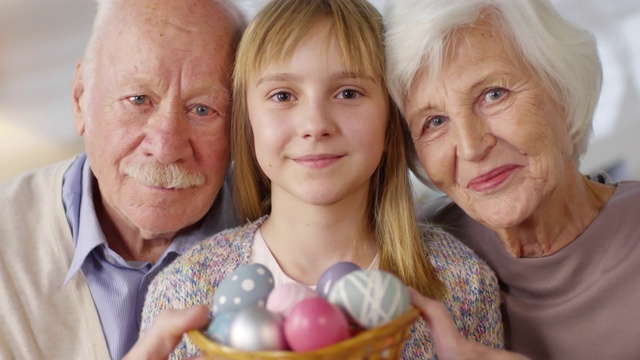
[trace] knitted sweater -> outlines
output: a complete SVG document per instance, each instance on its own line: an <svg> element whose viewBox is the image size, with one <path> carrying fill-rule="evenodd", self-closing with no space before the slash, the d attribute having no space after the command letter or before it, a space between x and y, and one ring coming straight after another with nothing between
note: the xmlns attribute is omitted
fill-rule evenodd
<svg viewBox="0 0 640 360"><path fill-rule="evenodd" d="M503 333L501 321L498 283L491 269L469 249L449 234L436 227L425 227L421 236L427 250L426 255L433 265L437 274L446 286L449 293L443 300L461 333L468 338L484 344L499 348L503 348ZM263 218L244 226L222 232L200 243L187 252L159 274L150 285L142 315L141 334L147 332L151 324L163 309L179 309L198 304L212 305L214 293L222 280L237 268L250 262L252 244L255 232L266 218ZM403 354L403 359L422 359L437 358L431 336L424 321L420 318L413 326ZM173 360L197 355L199 352L196 346L185 336L172 355Z"/></svg>

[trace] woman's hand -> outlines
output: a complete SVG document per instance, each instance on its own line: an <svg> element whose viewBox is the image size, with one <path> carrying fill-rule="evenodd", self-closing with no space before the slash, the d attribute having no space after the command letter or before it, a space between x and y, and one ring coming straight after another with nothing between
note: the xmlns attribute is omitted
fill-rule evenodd
<svg viewBox="0 0 640 360"><path fill-rule="evenodd" d="M166 310L160 314L156 320L150 328L148 333L142 336L122 360L166 360L180 341L185 333L189 330L199 329L205 327L209 321L209 310L205 305L201 305L182 310Z"/></svg>
<svg viewBox="0 0 640 360"><path fill-rule="evenodd" d="M488 359L497 360L501 359L508 360L524 360L529 358L522 355L502 350L495 349L472 341L467 339L460 334L444 304L421 295L414 288L409 288L409 292L411 299L411 303L420 310L422 318L425 320L430 329L431 334L435 344L437 353L440 359L445 360Z"/></svg>

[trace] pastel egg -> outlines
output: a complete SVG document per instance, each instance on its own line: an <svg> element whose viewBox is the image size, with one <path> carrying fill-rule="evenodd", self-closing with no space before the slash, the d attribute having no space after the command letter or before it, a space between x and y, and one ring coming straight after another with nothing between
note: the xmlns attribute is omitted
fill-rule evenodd
<svg viewBox="0 0 640 360"><path fill-rule="evenodd" d="M297 283L286 283L275 287L268 296L266 304L266 309L270 311L281 315L285 317L288 316L292 308L303 299L320 296L318 294L307 286Z"/></svg>
<svg viewBox="0 0 640 360"><path fill-rule="evenodd" d="M407 289L401 280L391 273L379 270L357 270L346 275L336 282L329 295L328 300L339 307L349 316L361 326L368 329L383 325L408 311L410 306L410 301Z"/></svg>
<svg viewBox="0 0 640 360"><path fill-rule="evenodd" d="M206 330L206 333L208 337L217 342L224 345L229 345L229 331L231 324L237 313L229 311L230 312L226 312L220 313L216 316L213 319L209 324Z"/></svg>
<svg viewBox="0 0 640 360"><path fill-rule="evenodd" d="M316 285L316 290L320 296L326 299L335 283L338 280L348 273L358 270L360 270L359 266L351 262L344 261L342 262L338 262L326 269L321 275Z"/></svg>
<svg viewBox="0 0 640 360"><path fill-rule="evenodd" d="M289 345L295 352L302 352L316 350L349 338L350 334L348 320L342 311L338 307L319 297L309 298L303 300L293 307L289 315L284 321L284 334Z"/></svg>
<svg viewBox="0 0 640 360"><path fill-rule="evenodd" d="M282 317L270 312L263 307L253 306L242 310L234 317L229 330L229 345L234 348L244 351L263 351L284 350L288 349L283 330Z"/></svg>
<svg viewBox="0 0 640 360"><path fill-rule="evenodd" d="M236 312L250 306L256 305L264 307L269 294L272 290L274 286L273 276L267 267L258 263L254 263L240 267L226 277L220 282L219 286L214 295L212 310L214 316L219 313L232 311Z"/></svg>

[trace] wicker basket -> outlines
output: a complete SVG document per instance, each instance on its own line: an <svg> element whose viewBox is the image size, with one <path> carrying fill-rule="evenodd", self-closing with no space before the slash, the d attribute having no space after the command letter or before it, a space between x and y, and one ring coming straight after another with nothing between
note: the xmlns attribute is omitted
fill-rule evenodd
<svg viewBox="0 0 640 360"><path fill-rule="evenodd" d="M419 316L419 311L413 307L406 313L382 326L362 332L355 336L346 340L318 350L302 353L287 351L244 352L212 341L200 331L195 330L188 332L189 336L207 358L212 360L225 359L239 360L280 359L315 360L328 360L343 359L348 360L365 359L369 360L382 359L401 359L404 344L410 332L411 327Z"/></svg>

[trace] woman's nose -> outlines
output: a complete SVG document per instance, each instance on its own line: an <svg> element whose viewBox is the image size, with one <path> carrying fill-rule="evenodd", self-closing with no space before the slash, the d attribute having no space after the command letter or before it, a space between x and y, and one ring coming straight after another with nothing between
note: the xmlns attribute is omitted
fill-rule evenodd
<svg viewBox="0 0 640 360"><path fill-rule="evenodd" d="M495 145L497 141L490 128L485 120L477 117L470 116L462 119L458 119L456 127L457 140L456 143L456 152L458 157L468 161L478 161L484 159Z"/></svg>

